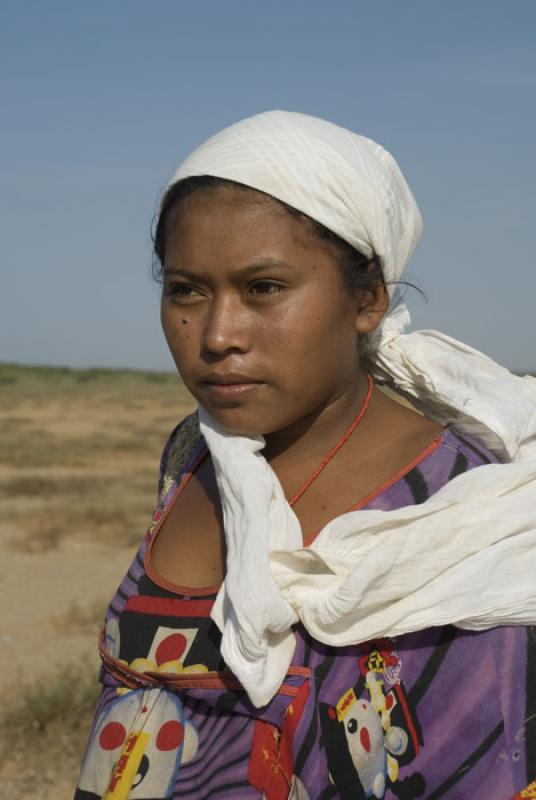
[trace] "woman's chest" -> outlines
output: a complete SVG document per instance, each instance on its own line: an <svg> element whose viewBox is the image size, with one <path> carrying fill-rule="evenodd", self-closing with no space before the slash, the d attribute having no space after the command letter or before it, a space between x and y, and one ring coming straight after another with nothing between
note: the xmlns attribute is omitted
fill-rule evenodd
<svg viewBox="0 0 536 800"><path fill-rule="evenodd" d="M265 709L254 709L240 689L227 684L221 677L224 667L219 650L220 634L209 616L213 596L180 597L156 585L142 572L118 616L110 616L108 632L116 631L117 655L135 669L176 673L181 683L163 694L151 723L143 729L156 740L170 713L177 713L188 736L181 763L175 761L173 780L177 796L200 799L206 789L218 794L222 774L236 783L237 797L286 799L291 785L300 799L324 796L344 798L434 797L508 800L525 784L528 752L534 743L526 721L531 715L528 693L531 653L525 628L505 628L473 635L448 627L345 648L330 648L311 639L299 625L296 630L296 650L286 686ZM139 695L139 705L147 708L147 698ZM139 711L134 695L129 703ZM211 767L218 760L219 768L214 774Z"/></svg>
<svg viewBox="0 0 536 800"><path fill-rule="evenodd" d="M219 585L223 579L225 571L225 537L223 525L223 513L216 479L210 457L205 457L193 472L186 475L180 483L171 499L167 502L162 521L155 533L150 555L154 572L172 584L197 588ZM330 521L354 507L382 489L382 481L396 477L395 466L408 466L404 459L383 457L380 467L377 458L361 459L361 467L349 451L344 457L320 470L313 470L317 463L280 465L278 475L285 493L299 521L304 542L308 543ZM436 438L425 451L433 450L439 442Z"/></svg>

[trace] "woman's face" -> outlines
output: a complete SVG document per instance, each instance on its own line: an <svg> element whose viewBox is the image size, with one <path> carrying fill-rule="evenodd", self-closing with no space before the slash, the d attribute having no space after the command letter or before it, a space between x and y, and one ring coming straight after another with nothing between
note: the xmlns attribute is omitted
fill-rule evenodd
<svg viewBox="0 0 536 800"><path fill-rule="evenodd" d="M181 201L179 211L171 211L167 222L161 318L166 339L180 374L190 392L218 423L235 434L267 434L283 429L309 415L321 411L347 392L354 392L359 380L357 334L371 329L370 315L359 311L359 301L344 286L342 273L331 246L322 242L304 223L290 215L281 206L260 194L228 188L200 191Z"/></svg>

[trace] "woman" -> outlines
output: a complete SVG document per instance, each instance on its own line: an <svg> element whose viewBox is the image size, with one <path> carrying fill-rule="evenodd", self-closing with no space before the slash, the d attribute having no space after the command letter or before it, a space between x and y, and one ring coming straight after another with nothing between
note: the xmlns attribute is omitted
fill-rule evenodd
<svg viewBox="0 0 536 800"><path fill-rule="evenodd" d="M201 410L177 426L163 453L159 505L140 550L108 610L101 646L103 687L75 798L449 798L509 800L536 778L536 692L530 677L536 664L531 624L536 622L532 574L534 565L536 391L533 380L516 378L479 353L435 332L401 334L409 318L404 306L392 302L393 289L418 240L421 223L416 204L394 160L377 144L321 120L285 112L269 112L239 123L210 139L182 164L164 195L154 238L162 283L162 324L177 368ZM379 389L381 381L412 398L421 414Z"/></svg>

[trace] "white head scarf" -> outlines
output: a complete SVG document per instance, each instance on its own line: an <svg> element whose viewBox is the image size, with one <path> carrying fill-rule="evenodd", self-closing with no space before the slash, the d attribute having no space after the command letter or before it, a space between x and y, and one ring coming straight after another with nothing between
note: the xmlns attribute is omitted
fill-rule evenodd
<svg viewBox="0 0 536 800"><path fill-rule="evenodd" d="M174 176L171 183L196 175L209 175L232 180L271 195L306 214L334 232L367 257L377 254L381 260L383 273L386 283L399 278L419 241L422 228L422 219L412 194L393 157L378 144L327 121L298 113L273 111L260 114L237 123L215 135L193 152L183 163Z"/></svg>
<svg viewBox="0 0 536 800"><path fill-rule="evenodd" d="M406 307L399 305L384 321L376 337L375 375L407 393L431 418L479 437L488 447L513 464L486 466L459 476L422 505L389 512L361 511L345 514L328 524L310 547L303 548L300 525L262 451L264 438L230 436L200 409L201 428L214 463L223 509L228 552L226 577L212 614L222 631L222 655L258 707L267 703L279 688L293 655L294 639L291 626L299 620L319 641L340 646L448 623L477 630L495 625L536 623L536 603L532 577L536 571L536 380L516 377L479 352L435 331L402 333L411 320ZM379 144L325 121L294 112L272 111L246 119L218 133L190 155L179 168L169 185L190 176L209 175L235 181L272 195L321 223L364 254L379 256L387 285L400 277L420 238L421 218L416 203L394 159Z"/></svg>

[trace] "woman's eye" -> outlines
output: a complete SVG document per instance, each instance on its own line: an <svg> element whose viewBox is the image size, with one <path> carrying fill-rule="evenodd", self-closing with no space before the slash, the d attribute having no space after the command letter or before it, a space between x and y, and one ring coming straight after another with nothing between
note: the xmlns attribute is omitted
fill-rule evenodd
<svg viewBox="0 0 536 800"><path fill-rule="evenodd" d="M198 296L198 291L193 287L187 284L179 283L171 283L165 287L165 293L168 297L180 299L187 299Z"/></svg>
<svg viewBox="0 0 536 800"><path fill-rule="evenodd" d="M251 285L249 291L254 294L263 295L279 294L285 288L279 283L269 280L261 280L257 281Z"/></svg>

